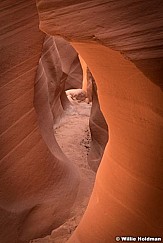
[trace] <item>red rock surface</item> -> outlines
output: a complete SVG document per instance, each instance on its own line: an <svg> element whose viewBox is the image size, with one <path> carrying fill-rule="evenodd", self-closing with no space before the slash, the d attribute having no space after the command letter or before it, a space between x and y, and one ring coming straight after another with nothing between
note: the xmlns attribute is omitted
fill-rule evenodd
<svg viewBox="0 0 163 243"><path fill-rule="evenodd" d="M73 48L70 44L70 43L66 41L62 38L53 37L55 41L57 49L59 54L61 65L63 72L67 74L67 78L65 82L65 90L77 88L76 89L82 88L83 75L82 74L82 68L79 59L78 54Z"/></svg>
<svg viewBox="0 0 163 243"><path fill-rule="evenodd" d="M116 235L149 236L158 236L163 237L163 176L162 155L163 147L162 110L163 98L162 94L163 54L162 42L163 38L162 20L163 2L159 0L139 1L124 0L114 1L99 0L91 1L82 0L62 1L55 1L37 0L39 19L36 12L35 2L31 0L27 1L20 0L16 1L7 0L0 3L1 56L0 109L0 214L0 241L4 243L16 243L26 242L30 239L43 236L64 222L68 215L75 200L80 179L77 170L65 156L57 143L53 133L53 121L54 117L52 96L50 96L46 70L44 70L44 78L40 78L43 70L39 64L45 35L39 31L38 26L40 20L40 29L49 35L63 37L70 41L73 46L85 61L96 80L100 106L109 128L109 141L107 145L98 171L94 188L88 207L81 222L68 242L77 243L113 243ZM57 109L63 108L65 97L62 95L60 108L56 105Z"/></svg>
<svg viewBox="0 0 163 243"><path fill-rule="evenodd" d="M97 82L100 105L109 127L109 143L107 144L101 164L97 174L95 185L89 205L83 218L75 233L72 237L69 242L112 242L116 235L144 235L163 236L162 213L163 185L162 176L163 172L162 161L162 118L160 115L162 100L162 93L160 88L144 76L142 72L136 68L134 64L123 58L120 54L105 47L94 44L77 44L73 44L84 56ZM100 73L103 73L103 82L100 82L101 78ZM106 66L106 60L110 63ZM95 58L99 55L98 59Z"/></svg>
<svg viewBox="0 0 163 243"><path fill-rule="evenodd" d="M56 61L55 53L50 52L48 48L54 51L53 38L46 38L44 43L45 35L39 30L38 26L39 22L36 7L34 1L2 1L0 4L1 12L0 16L1 24L1 57L0 107L0 210L0 242L7 243L28 242L30 239L46 235L53 229L63 223L68 216L69 210L72 206L78 190L78 186L80 178L76 169L65 156L57 143L53 133L53 122L54 118L52 112L54 108L53 96L49 91L53 89L47 85L53 73L53 80L55 69L52 65L52 60ZM73 64L73 57L68 71L72 73ZM57 68L57 78L60 79L59 70L63 77L61 69ZM46 47L49 54L47 60L45 51ZM60 109L56 101L55 108ZM66 78L69 74L65 74ZM46 46L47 41L49 45Z"/></svg>
<svg viewBox="0 0 163 243"><path fill-rule="evenodd" d="M92 90L93 88L92 95L92 106L91 111L89 124L91 133L91 147L90 151L88 155L88 163L90 166L92 170L96 172L98 168L102 158L105 147L108 141L109 136L108 133L108 127L104 117L101 111L98 98L97 91L97 87L95 81L93 77L91 77L92 83Z"/></svg>
<svg viewBox="0 0 163 243"><path fill-rule="evenodd" d="M37 89L38 83L42 83L43 86L46 86L46 95L49 102L50 108L52 112L53 118L53 122L56 123L60 118L63 112L70 104L66 96L65 91L68 88L80 88L82 85L82 70L78 56L77 52L73 48L69 43L62 38L56 38L49 36L47 36L43 44L42 54L39 63L35 84L35 88ZM38 107L44 107L39 105L39 99L35 98L38 102ZM40 111L40 115L42 115L44 111ZM42 90L38 93L42 95ZM45 99L42 101L45 102ZM64 54L64 50L66 51Z"/></svg>
<svg viewBox="0 0 163 243"><path fill-rule="evenodd" d="M68 242L80 242L84 243L97 242L113 242L116 235L140 235L163 236L163 196L162 137L162 108L163 98L161 89L162 83L162 61L163 55L162 42L163 38L162 31L162 13L163 5L162 1L140 1L75 1L51 1L47 4L44 0L37 1L40 18L40 28L49 34L63 36L69 40L88 65L97 83L100 105L109 128L110 137L99 169L97 173L95 186L86 212L76 231Z"/></svg>

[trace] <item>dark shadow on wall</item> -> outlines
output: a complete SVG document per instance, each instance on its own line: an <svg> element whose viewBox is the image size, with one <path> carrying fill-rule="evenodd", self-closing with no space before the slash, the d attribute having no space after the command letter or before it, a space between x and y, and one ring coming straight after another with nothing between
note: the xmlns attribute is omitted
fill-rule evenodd
<svg viewBox="0 0 163 243"><path fill-rule="evenodd" d="M133 62L139 70L141 70L145 76L151 80L154 83L158 86L159 86L162 91L163 91L163 58L153 58L153 59L135 60Z"/></svg>
<svg viewBox="0 0 163 243"><path fill-rule="evenodd" d="M92 83L92 106L91 111L89 124L90 128L92 141L91 142L91 148L88 157L88 162L92 170L96 172L100 164L104 151L104 150L109 138L108 131L108 127L102 112L100 108L100 106L98 98L97 88L95 80L92 75L88 68L87 74L88 72L88 79L90 79Z"/></svg>

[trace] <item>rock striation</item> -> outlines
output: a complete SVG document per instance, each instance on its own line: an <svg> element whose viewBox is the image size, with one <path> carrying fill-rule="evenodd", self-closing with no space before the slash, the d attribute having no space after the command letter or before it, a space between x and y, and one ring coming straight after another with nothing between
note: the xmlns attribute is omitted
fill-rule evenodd
<svg viewBox="0 0 163 243"><path fill-rule="evenodd" d="M97 174L93 192L86 211L79 225L68 242L77 243L108 243L114 242L116 236L126 235L137 236L156 236L163 237L163 168L162 163L163 153L163 112L162 108L163 100L162 90L163 64L163 23L162 18L163 2L159 0L139 1L124 0L112 1L101 0L89 1L84 0L56 1L37 0L38 15L34 0L27 1L23 0L13 1L9 0L0 2L1 13L0 18L0 55L0 151L0 242L7 243L25 243L31 239L44 236L65 222L74 203L80 184L80 176L77 170L65 156L57 143L53 133L53 125L69 103L65 94L65 88L81 88L81 73L76 84L77 70L81 70L76 52L72 51L69 59L63 50L64 45L67 49L71 46L63 40L59 41L61 37L68 40L87 64L96 81L100 107L109 128L109 141L106 146ZM70 81L73 80L73 86ZM45 34L40 31L39 27Z"/></svg>
<svg viewBox="0 0 163 243"><path fill-rule="evenodd" d="M54 1L37 0L41 30L53 36L57 35L62 36L71 42L74 47L87 64L96 81L99 98L100 106L109 127L109 141L107 145L98 171L94 188L89 204L82 220L74 233L68 242L81 242L85 243L94 242L113 242L117 235L148 236L163 236L163 180L162 153L163 149L162 108L163 99L162 90L163 50L162 46L163 36L163 25L162 18L163 2L158 0L153 5L153 1L132 1L128 0L116 1Z"/></svg>
<svg viewBox="0 0 163 243"><path fill-rule="evenodd" d="M64 92L65 88L65 82L68 80L74 82L76 73L79 72L77 83L75 85L80 88L82 84L82 71L77 53L74 50L66 41L62 41L49 36L45 36L38 28L39 21L36 6L34 1L18 1L14 2L9 0L0 2L1 14L0 13L1 26L1 34L0 39L1 43L0 54L1 52L0 67L1 71L0 76L1 79L0 84L0 242L9 243L27 242L31 239L47 235L55 228L62 224L68 216L78 191L78 185L80 181L80 177L77 170L66 157L61 150L53 134L53 125L64 109L68 101ZM63 46L67 47L67 52L69 49L69 54L66 58L62 52Z"/></svg>
<svg viewBox="0 0 163 243"><path fill-rule="evenodd" d="M47 36L43 44L42 54L40 59L36 77L35 86L36 91L37 89L37 83L42 83L42 85L47 86L46 96L49 101L50 108L52 112L53 118L53 123L57 123L61 116L62 116L63 112L70 104L67 98L65 91L66 89L75 88L81 88L83 79L82 76L82 67L81 67L77 52L73 48L69 43L62 38ZM43 106L39 105L40 100L36 99L38 102L38 109ZM40 115L42 115L44 111L40 111ZM40 91L39 94L42 95L42 91ZM43 116L41 120L44 120ZM45 100L42 101L45 102ZM46 119L49 120L49 118Z"/></svg>
<svg viewBox="0 0 163 243"><path fill-rule="evenodd" d="M104 151L104 150L109 138L108 131L108 126L102 113L100 108L97 91L97 87L94 79L90 72L89 71L89 76L91 80L92 84L92 106L91 111L89 124L91 133L91 148L88 155L88 163L93 171L97 172L97 170L101 161Z"/></svg>

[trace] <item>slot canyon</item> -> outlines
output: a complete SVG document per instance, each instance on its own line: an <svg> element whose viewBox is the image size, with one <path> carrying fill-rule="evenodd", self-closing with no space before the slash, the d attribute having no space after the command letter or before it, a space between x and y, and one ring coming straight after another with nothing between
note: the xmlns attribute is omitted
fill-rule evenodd
<svg viewBox="0 0 163 243"><path fill-rule="evenodd" d="M145 241L163 241L163 79L163 0L157 0L107 0L48 0L1 0L0 5L0 243L112 243L118 241L126 241L122 237L129 237L128 241Z"/></svg>

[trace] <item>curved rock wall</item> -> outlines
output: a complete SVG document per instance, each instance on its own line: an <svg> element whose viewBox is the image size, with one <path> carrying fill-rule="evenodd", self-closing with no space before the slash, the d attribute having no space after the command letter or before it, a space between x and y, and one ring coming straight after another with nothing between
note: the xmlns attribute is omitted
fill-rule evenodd
<svg viewBox="0 0 163 243"><path fill-rule="evenodd" d="M78 54L75 50L70 44L70 43L63 39L56 36L52 38L54 38L58 51L58 52L60 59L63 72L67 74L67 78L65 84L65 90L72 89L78 89L82 88L82 83L83 79L82 68L79 59Z"/></svg>
<svg viewBox="0 0 163 243"><path fill-rule="evenodd" d="M63 223L66 218L77 194L79 181L79 177L78 173L61 151L53 135L53 118L50 106L51 99L49 95L47 82L45 82L47 73L44 72L44 79L40 79L43 71L40 67L39 61L45 36L38 28L38 17L36 7L34 1L13 1L9 0L0 2L1 13L0 16L1 47L0 52L1 57L0 62L0 75L1 79L0 84L0 242L9 243L27 242L31 239L46 235L53 229ZM34 109L33 101L36 104ZM38 114L36 116L35 107Z"/></svg>
<svg viewBox="0 0 163 243"><path fill-rule="evenodd" d="M120 54L101 46L92 44L77 44L73 44L83 55L95 77L98 86L100 105L109 127L109 140L99 169L97 173L96 181L93 193L88 207L81 223L69 242L112 242L117 235L143 235L162 236L162 201L163 197L162 188L163 184L162 177L162 118L161 114L162 94L161 89L144 76L144 74L136 68L134 64L123 58ZM101 77L100 73L103 73L103 81L101 84ZM109 65L105 64L108 59ZM100 58L96 59L98 53Z"/></svg>
<svg viewBox="0 0 163 243"><path fill-rule="evenodd" d="M67 2L59 1L51 1L47 5L45 0L37 0L37 4L40 17L40 28L51 35L58 35L64 37L70 41L89 42L99 43L125 54L125 56L133 60L153 58L161 58L163 54L162 47L162 13L163 5L162 1L157 0L154 5L153 0L146 1L142 0L138 1L125 0L113 2L113 1L100 0L90 1L83 0L65 1Z"/></svg>
<svg viewBox="0 0 163 243"><path fill-rule="evenodd" d="M97 87L94 79L90 71L87 66L87 65L81 57L79 57L80 59L83 71L83 86L82 88L86 93L87 98L86 99L87 103L92 102L91 112L90 115L89 124L91 135L91 147L88 156L87 160L89 165L92 170L96 172L98 168L106 145L108 140L108 127L100 108L98 97Z"/></svg>
<svg viewBox="0 0 163 243"><path fill-rule="evenodd" d="M104 117L101 111L98 98L97 87L94 79L90 73L89 71L89 76L92 82L92 106L91 111L89 124L91 133L91 139L92 137L91 143L91 147L90 151L88 155L88 162L92 170L93 170L96 172L98 168L102 158L104 151L106 145L108 141L108 127Z"/></svg>
<svg viewBox="0 0 163 243"><path fill-rule="evenodd" d="M53 117L53 121L56 122L62 114L63 113L63 109L60 98L62 90L64 90L65 81L67 77L67 75L63 73L60 59L57 47L56 48L55 40L51 37L46 37L46 38L43 44L43 48L41 57L39 61L39 65L37 71L36 79L35 84L35 89L37 89L37 83L42 82L43 86L47 86L47 91L46 89L47 97L47 101L49 102L50 108L52 112ZM40 111L40 115L42 115L40 120L44 121L44 120L46 116L46 110L44 115L43 116L43 111ZM44 108L43 106L39 105L39 99L37 99L38 101L38 108ZM44 117L42 120L42 116ZM45 100L42 101L45 102ZM40 93L41 95L41 90Z"/></svg>
<svg viewBox="0 0 163 243"><path fill-rule="evenodd" d="M106 147L97 175L95 186L86 212L80 224L69 242L81 242L85 243L96 242L113 242L116 235L138 235L163 236L163 180L162 153L163 149L162 110L163 97L162 92L163 53L162 46L162 17L163 2L158 0L154 1L136 1L126 0L113 2L104 0L88 1L53 1L37 0L40 22L40 28L49 35L59 35L69 40L88 65L97 83L100 105L109 128L109 142ZM58 145L53 134L53 120L56 120L53 104L56 104L59 114L67 103L64 91L60 96L60 101L55 101L53 94L55 84L51 82L52 66L46 63L54 60L52 56L40 59L42 50L46 57L45 48L61 47L51 36L44 41L45 35L38 30L38 18L34 1L15 1L7 0L0 3L1 12L0 17L1 40L0 78L0 217L0 241L4 243L28 242L28 240L46 235L53 229L63 223L68 215L77 194L79 181L79 174L64 155ZM67 74L65 70L60 76L64 82L67 78ZM77 57L72 64L77 67ZM64 51L61 55L65 58ZM67 68L70 75L71 69Z"/></svg>
<svg viewBox="0 0 163 243"><path fill-rule="evenodd" d="M70 104L65 93L65 90L71 88L81 88L82 84L82 70L78 56L77 52L73 48L69 43L62 38L47 36L44 42L43 47L42 54L40 59L39 64L36 80L37 83L40 79L44 80L41 82L47 83L48 91L48 98L53 115L53 119L54 123L57 123L63 113L63 110L67 108Z"/></svg>
<svg viewBox="0 0 163 243"><path fill-rule="evenodd" d="M69 40L88 65L97 83L100 105L109 128L109 142L106 147L97 175L93 192L86 212L81 222L69 242L80 242L84 243L97 242L113 242L116 236L126 235L139 236L158 236L163 237L163 191L162 142L163 138L162 119L162 108L163 98L161 89L162 85L162 71L163 55L162 42L163 38L162 31L162 18L163 2L157 0L154 5L153 1L133 1L129 0L117 1L51 1L47 4L46 0L37 0L40 19L40 29L51 35L60 35Z"/></svg>

